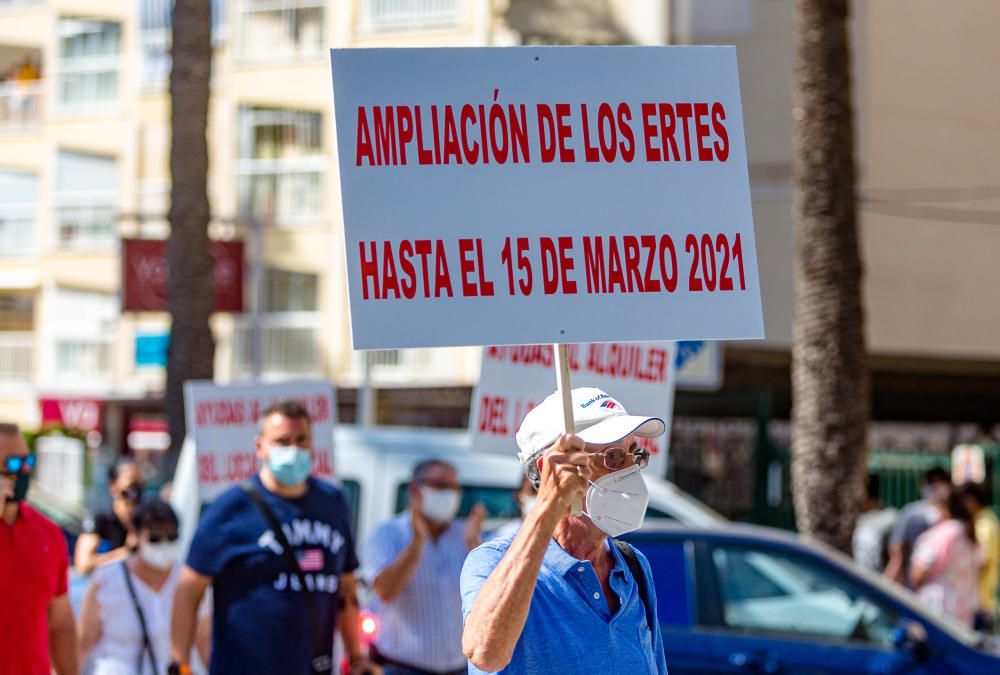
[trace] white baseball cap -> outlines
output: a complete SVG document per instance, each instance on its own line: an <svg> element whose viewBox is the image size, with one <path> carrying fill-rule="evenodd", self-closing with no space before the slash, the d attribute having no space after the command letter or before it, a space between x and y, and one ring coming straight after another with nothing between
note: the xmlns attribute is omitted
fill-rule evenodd
<svg viewBox="0 0 1000 675"><path fill-rule="evenodd" d="M571 391L575 434L587 443L601 445L616 442L632 434L646 438L657 437L665 432L665 424L662 418L630 415L622 404L600 389L592 388L576 388ZM516 441L519 447L519 459L523 462L527 461L538 452L551 446L564 432L564 422L561 396L557 390L528 413L516 434Z"/></svg>

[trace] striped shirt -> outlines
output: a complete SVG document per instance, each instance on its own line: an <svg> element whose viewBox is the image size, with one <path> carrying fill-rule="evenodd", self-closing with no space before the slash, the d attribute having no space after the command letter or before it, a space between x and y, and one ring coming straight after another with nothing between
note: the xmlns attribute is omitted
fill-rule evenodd
<svg viewBox="0 0 1000 675"><path fill-rule="evenodd" d="M388 658L427 670L440 672L463 669L467 662L461 648L463 625L460 589L460 575L467 552L463 534L465 525L464 520L455 520L442 534L439 540L428 539L413 577L399 595L392 602L383 602L373 595L373 610L380 624L375 642L379 652ZM394 562L412 540L411 514L406 511L383 523L370 535L363 553L363 577L370 585L383 570Z"/></svg>

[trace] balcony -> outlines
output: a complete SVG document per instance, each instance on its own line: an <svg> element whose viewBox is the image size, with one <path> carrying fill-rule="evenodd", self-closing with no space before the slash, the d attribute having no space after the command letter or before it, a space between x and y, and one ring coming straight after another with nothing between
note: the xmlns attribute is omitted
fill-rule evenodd
<svg viewBox="0 0 1000 675"><path fill-rule="evenodd" d="M446 29L455 27L459 24L461 4L456 0L363 0L361 4L359 27L361 33L383 33L390 32Z"/></svg>
<svg viewBox="0 0 1000 675"><path fill-rule="evenodd" d="M35 236L36 224L35 212L36 204L0 204L0 258L8 258L29 257L35 255L37 251Z"/></svg>
<svg viewBox="0 0 1000 675"><path fill-rule="evenodd" d="M61 199L55 208L54 217L56 236L56 248L61 251L110 251L117 243L115 223L116 219L116 208L108 198L98 194L92 199Z"/></svg>
<svg viewBox="0 0 1000 675"><path fill-rule="evenodd" d="M42 113L42 102L43 80L32 80L23 82L11 81L0 83L0 136L15 136L33 133L40 128Z"/></svg>
<svg viewBox="0 0 1000 675"><path fill-rule="evenodd" d="M396 386L454 384L462 379L461 375L462 367L458 355L459 350L447 348L448 349L418 349L378 350L370 352L372 360L371 367L371 383L376 386ZM365 352L355 351L352 356L351 369L347 379L363 381Z"/></svg>
<svg viewBox="0 0 1000 675"><path fill-rule="evenodd" d="M33 380L33 374L34 334L29 331L20 332L8 331L0 331L0 386L23 385L30 385Z"/></svg>
<svg viewBox="0 0 1000 675"><path fill-rule="evenodd" d="M242 213L252 214L270 225L283 228L297 228L322 224L324 207L323 189L326 161L324 157L303 157L304 158L248 159L239 160L237 169L240 209Z"/></svg>
<svg viewBox="0 0 1000 675"><path fill-rule="evenodd" d="M109 384L112 376L112 356L113 338L56 338L55 343L55 380L61 384L85 383L89 385Z"/></svg>
<svg viewBox="0 0 1000 675"><path fill-rule="evenodd" d="M78 115L101 114L115 111L119 104L118 80L119 76L120 60L117 55L101 55L88 57L69 58L61 60L57 77L56 99L58 112L62 115Z"/></svg>
<svg viewBox="0 0 1000 675"><path fill-rule="evenodd" d="M121 66L121 25L117 22L67 18L60 18L58 22L58 57L55 70L56 79L55 92L56 112L67 115L99 114L116 110L120 102L119 73Z"/></svg>
<svg viewBox="0 0 1000 675"><path fill-rule="evenodd" d="M44 0L0 0L0 12L11 11L17 11L21 10L41 7L44 3Z"/></svg>
<svg viewBox="0 0 1000 675"><path fill-rule="evenodd" d="M317 312L286 312L265 314L260 317L260 375L266 379L277 379L307 376L322 376L320 338L321 313ZM242 317L237 323L233 337L234 372L236 379L247 379L253 376L251 317Z"/></svg>
<svg viewBox="0 0 1000 675"><path fill-rule="evenodd" d="M255 61L279 59L295 60L320 58L325 54L324 23L325 2L316 0L243 0L240 26L241 36L241 58L247 61Z"/></svg>

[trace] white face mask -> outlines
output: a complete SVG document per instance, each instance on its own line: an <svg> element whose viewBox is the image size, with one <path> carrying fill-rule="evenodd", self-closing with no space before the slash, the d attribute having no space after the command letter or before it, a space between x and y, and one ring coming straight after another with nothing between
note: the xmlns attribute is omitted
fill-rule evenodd
<svg viewBox="0 0 1000 675"><path fill-rule="evenodd" d="M520 502L520 506L522 517L526 517L531 510L535 504L536 500L536 495L531 495L522 498Z"/></svg>
<svg viewBox="0 0 1000 675"><path fill-rule="evenodd" d="M178 557L179 549L178 542L168 542L170 541L153 544L147 542L141 544L138 551L139 555L144 562L152 567L161 570L169 569L176 561Z"/></svg>
<svg viewBox="0 0 1000 675"><path fill-rule="evenodd" d="M592 482L586 496L586 514L599 529L613 537L636 530L642 525L649 499L646 485L639 466L631 466L601 477L596 482Z"/></svg>
<svg viewBox="0 0 1000 675"><path fill-rule="evenodd" d="M430 520L439 523L448 523L454 518L458 511L460 503L460 494L458 490L450 489L437 489L426 486L420 486L421 502L420 511Z"/></svg>

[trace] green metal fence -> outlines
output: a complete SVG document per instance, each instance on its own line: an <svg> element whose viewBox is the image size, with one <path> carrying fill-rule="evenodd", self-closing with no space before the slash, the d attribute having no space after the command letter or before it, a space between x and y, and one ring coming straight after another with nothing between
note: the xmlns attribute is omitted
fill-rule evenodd
<svg viewBox="0 0 1000 675"><path fill-rule="evenodd" d="M950 472L951 468L951 455L928 454L895 450L876 450L871 455L869 461L869 470L880 476L880 497L883 504L899 508L908 503L920 499L919 484L924 473L934 467L940 467ZM1000 445L989 444L983 446L986 468L986 484L991 491L994 512L1000 516Z"/></svg>
<svg viewBox="0 0 1000 675"><path fill-rule="evenodd" d="M911 450L890 450L876 449L869 455L869 470L880 477L880 499L884 505L899 508L920 498L920 482L925 472L934 467L940 467L951 473L951 454L935 454ZM758 460L765 468L755 480L756 506L752 519L759 523L787 529L795 529L794 510L791 497L790 474L791 448L758 439ZM988 444L983 446L986 468L986 483L992 494L993 510L1000 518L1000 445ZM783 484L779 490L780 498L775 499L774 473ZM769 466L771 475L765 474Z"/></svg>

